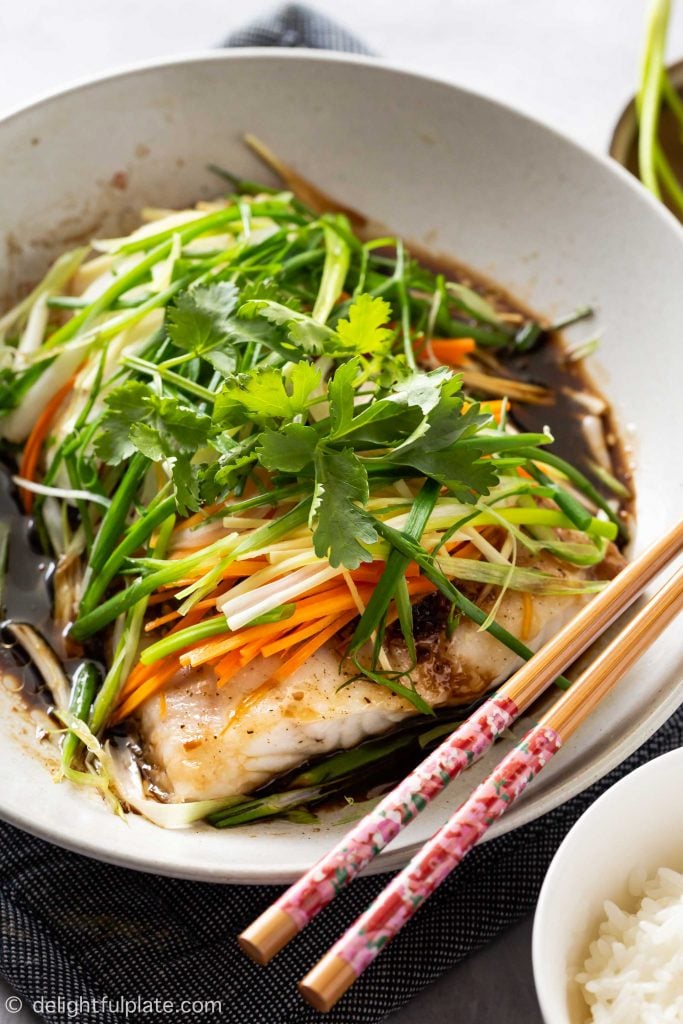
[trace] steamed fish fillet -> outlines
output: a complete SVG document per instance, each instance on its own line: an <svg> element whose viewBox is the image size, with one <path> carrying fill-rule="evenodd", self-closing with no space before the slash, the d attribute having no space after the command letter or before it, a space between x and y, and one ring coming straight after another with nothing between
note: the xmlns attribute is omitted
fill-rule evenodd
<svg viewBox="0 0 683 1024"><path fill-rule="evenodd" d="M348 675L341 671L339 651L330 646L323 648L286 681L265 689L230 722L241 701L268 680L277 662L257 660L219 689L213 674L205 669L183 672L166 692L163 709L158 697L151 697L141 709L139 726L154 785L177 801L206 799L249 793L274 777L314 757L338 749L352 748L367 738L386 731L415 712L415 708L383 687L360 678L339 690ZM519 665L521 660L469 620L462 620L449 639L438 599L428 598L415 616L419 662L413 674L418 691L436 708L465 702L505 680ZM527 646L537 649L562 627L589 598L585 596L544 596L534 596ZM519 593L507 592L499 606L496 620L517 636L521 634L525 615L524 600ZM406 651L397 638L388 642L387 651L394 667L406 667ZM597 575L613 575L618 567L618 552L610 565L597 566Z"/></svg>
<svg viewBox="0 0 683 1024"><path fill-rule="evenodd" d="M174 685L166 691L165 710L162 716L158 698L150 698L142 708L140 722L147 763L157 767L154 784L177 800L193 800L248 793L275 776L313 757L336 749L353 747L367 737L384 732L411 712L409 706L385 689L363 681L338 690L345 677L339 673L339 655L330 648L323 648L285 682L273 686L231 725L230 718L242 699L267 680L277 664L275 659L253 663L220 689L212 672L204 669L180 674Z"/></svg>

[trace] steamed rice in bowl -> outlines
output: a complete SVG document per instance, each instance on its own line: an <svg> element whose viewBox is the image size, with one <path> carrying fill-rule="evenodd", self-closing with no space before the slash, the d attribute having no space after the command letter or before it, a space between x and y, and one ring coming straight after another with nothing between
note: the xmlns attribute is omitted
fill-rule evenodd
<svg viewBox="0 0 683 1024"><path fill-rule="evenodd" d="M610 900L604 902L605 919L600 925L598 937L590 943L589 955L576 979L590 1010L588 1020L602 1024L666 1024L683 1021L683 874L663 866L649 880L644 869L632 872L628 884L629 892L637 901L634 911L629 913Z"/></svg>

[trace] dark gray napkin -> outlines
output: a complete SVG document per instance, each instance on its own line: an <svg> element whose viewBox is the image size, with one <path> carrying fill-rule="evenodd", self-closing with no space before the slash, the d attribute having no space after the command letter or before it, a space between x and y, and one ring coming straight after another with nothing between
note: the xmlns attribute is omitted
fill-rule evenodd
<svg viewBox="0 0 683 1024"><path fill-rule="evenodd" d="M355 36L329 18L304 5L288 4L236 31L229 36L224 45L228 47L259 47L266 46L289 47L333 50L370 55L370 50Z"/></svg>
<svg viewBox="0 0 683 1024"><path fill-rule="evenodd" d="M125 1024L161 1024L166 1019L233 1024L307 1024L322 1018L299 997L295 984L386 884L387 875L358 880L266 969L249 962L237 948L235 937L280 891L270 887L216 886L151 876L102 864L56 848L7 825L0 825L0 972L49 1024ZM546 869L562 838L586 808L619 778L655 756L683 745L683 708L657 734L609 776L567 804L527 826L476 848L327 1018L333 1024L373 1024L407 1003L417 992L534 906ZM229 45L289 45L367 51L348 34L314 12L293 4L229 38Z"/></svg>

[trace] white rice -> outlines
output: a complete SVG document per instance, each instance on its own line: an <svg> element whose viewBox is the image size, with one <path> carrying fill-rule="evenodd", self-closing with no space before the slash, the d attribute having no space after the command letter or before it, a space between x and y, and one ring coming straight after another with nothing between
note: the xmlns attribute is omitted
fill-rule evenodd
<svg viewBox="0 0 683 1024"><path fill-rule="evenodd" d="M590 1020L596 1024L683 1024L683 874L667 868L660 868L653 879L647 879L645 871L633 872L629 880L629 891L640 900L636 913L627 913L610 901L604 903L606 919L600 926L599 937L589 945L590 954L584 964L584 970L576 976L591 1011Z"/></svg>

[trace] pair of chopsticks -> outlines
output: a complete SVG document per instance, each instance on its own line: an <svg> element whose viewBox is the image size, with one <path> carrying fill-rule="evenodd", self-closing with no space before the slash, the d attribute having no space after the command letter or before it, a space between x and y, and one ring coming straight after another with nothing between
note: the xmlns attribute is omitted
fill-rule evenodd
<svg viewBox="0 0 683 1024"><path fill-rule="evenodd" d="M683 549L682 521L630 564L545 646L399 784L325 856L238 937L241 947L257 962L265 964L297 934L451 781L490 748L497 737L628 607L651 580ZM328 1011L496 821L680 611L683 607L683 569L679 569L561 697L396 877L298 985L305 999L318 1009Z"/></svg>

